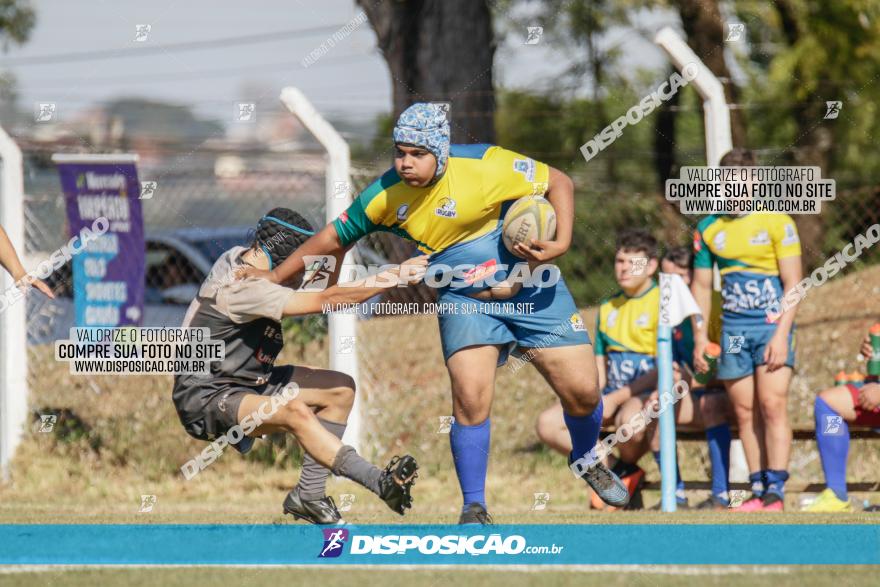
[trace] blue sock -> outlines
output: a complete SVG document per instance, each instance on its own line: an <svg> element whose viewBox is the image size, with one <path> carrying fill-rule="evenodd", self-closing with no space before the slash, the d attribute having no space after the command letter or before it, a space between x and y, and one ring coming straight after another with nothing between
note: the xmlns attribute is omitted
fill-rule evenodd
<svg viewBox="0 0 880 587"><path fill-rule="evenodd" d="M676 457L676 493L680 500L685 498L684 489L685 491L685 485L682 479L678 462L678 460ZM661 455L660 451L652 451L655 461L659 469L661 466L661 460L660 462Z"/></svg>
<svg viewBox="0 0 880 587"><path fill-rule="evenodd" d="M711 464L712 484L712 495L725 501L729 501L728 480L730 461L731 432L728 424L721 424L705 430L708 445Z"/></svg>
<svg viewBox="0 0 880 587"><path fill-rule="evenodd" d="M572 449L571 458L573 461L586 456L588 461L592 460L588 456L598 441L603 415L603 403L600 398L599 403L591 414L584 416L572 416L567 413L563 413L565 423L569 433L572 443Z"/></svg>
<svg viewBox="0 0 880 587"><path fill-rule="evenodd" d="M759 497L763 496L765 492L764 475L765 471L757 471L759 472L749 473L749 482L751 485L751 489L753 494Z"/></svg>
<svg viewBox="0 0 880 587"><path fill-rule="evenodd" d="M815 402L815 419L816 439L827 487L833 490L839 499L847 501L846 471L850 439L849 424L821 398L817 396Z"/></svg>
<svg viewBox="0 0 880 587"><path fill-rule="evenodd" d="M478 503L486 507L485 492L485 482L487 473L490 444L490 420L488 417L483 423L472 426L461 425L457 422L453 422L450 432L450 444L456 471L464 500L464 506L473 503Z"/></svg>
<svg viewBox="0 0 880 587"><path fill-rule="evenodd" d="M784 498L784 483L788 480L789 476L788 472L784 470L775 470L769 469L765 471L765 479L766 493L771 493L776 495L781 498Z"/></svg>

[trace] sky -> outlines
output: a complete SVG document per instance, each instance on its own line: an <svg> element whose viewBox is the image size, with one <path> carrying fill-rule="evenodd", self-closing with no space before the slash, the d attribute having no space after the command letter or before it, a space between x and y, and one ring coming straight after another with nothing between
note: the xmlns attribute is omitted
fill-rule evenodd
<svg viewBox="0 0 880 587"><path fill-rule="evenodd" d="M275 103L282 87L297 85L325 116L363 122L391 109L391 86L387 67L376 46L376 38L368 22L356 23L360 9L350 0L34 0L38 21L29 41L0 55L0 69L12 71L17 78L21 108L40 102L56 102L59 120L98 102L121 96L139 96L190 105L200 117L231 121L237 102ZM550 49L546 43L524 45L525 31L514 31L496 53L496 86L548 88L570 58ZM661 52L637 35L629 35L624 61L663 65ZM356 29L307 68L301 61L345 24L352 22ZM135 41L138 24L151 26L145 41ZM107 52L123 52L125 57L105 58Z"/></svg>

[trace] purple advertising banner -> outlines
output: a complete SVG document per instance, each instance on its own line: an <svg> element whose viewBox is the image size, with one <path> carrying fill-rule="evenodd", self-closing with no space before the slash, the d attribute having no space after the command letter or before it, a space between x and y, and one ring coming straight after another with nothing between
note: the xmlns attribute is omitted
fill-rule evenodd
<svg viewBox="0 0 880 587"><path fill-rule="evenodd" d="M61 185L65 200L70 237L79 237L81 249L72 257L75 318L75 326L141 326L144 306L145 264L144 230L135 155L72 155L60 154L52 157L59 171Z"/></svg>

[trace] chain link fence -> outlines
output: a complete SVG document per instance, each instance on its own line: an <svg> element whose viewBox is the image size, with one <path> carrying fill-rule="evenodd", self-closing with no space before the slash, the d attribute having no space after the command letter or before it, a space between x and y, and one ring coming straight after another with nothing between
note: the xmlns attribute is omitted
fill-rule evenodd
<svg viewBox="0 0 880 587"><path fill-rule="evenodd" d="M178 325L190 300L167 294L181 285L197 286L206 275L175 243L192 244L211 263L228 246L249 243L248 232L265 212L276 206L292 207L318 227L324 224L325 179L323 154L312 152L258 152L240 156L223 152L173 153L171 162L143 156L139 170L140 180L158 182L152 199L143 200L147 256L145 282L148 304L145 321L148 325ZM357 348L360 370L360 392L364 397L366 445L375 455L403 449L415 434L422 450L443 452L449 409L448 385L434 316L401 317L374 315L359 321ZM593 306L618 289L613 276L616 232L627 227L645 227L666 246L689 244L698 218L678 215L657 192L600 191L587 173L573 173L577 191L575 233L572 249L558 262L580 307ZM49 280L59 298L53 302L35 294L28 297L29 384L33 391L71 384L93 388L97 394L110 378L80 378L72 383L44 365L51 362L51 340L67 337L67 329L74 324L70 267L56 272ZM69 240L58 174L46 151L25 152L26 266L33 267ZM802 238L808 272L880 220L880 187L838 190L837 201L824 204L821 216L797 220L808 224ZM326 365L327 317L319 315L284 322L288 341L313 364ZM375 233L360 241L354 259L367 265L402 261L415 253L414 245L388 233ZM498 421L499 437L530 438L536 408L513 411ZM538 379L501 372L498 385L525 402ZM436 300L435 292L424 286L390 290L382 300L423 303ZM350 190L355 195L384 172L386 168L354 162ZM870 251L845 271L853 272L880 259L880 255ZM395 425L382 425L389 414L394 416ZM125 385L125 378L113 378L113 384ZM801 312L799 322L811 319Z"/></svg>

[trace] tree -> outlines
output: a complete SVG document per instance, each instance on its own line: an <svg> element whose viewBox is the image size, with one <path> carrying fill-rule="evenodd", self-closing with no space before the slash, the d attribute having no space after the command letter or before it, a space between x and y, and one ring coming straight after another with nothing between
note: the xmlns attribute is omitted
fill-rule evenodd
<svg viewBox="0 0 880 587"><path fill-rule="evenodd" d="M27 41L35 23L35 13L26 0L0 0L0 42L5 53L10 44L22 44ZM17 81L13 73L3 72L0 76L0 120L14 120L17 114Z"/></svg>
<svg viewBox="0 0 880 587"><path fill-rule="evenodd" d="M718 4L718 0L672 0L678 10L689 45L712 73L723 81L726 99L729 104L739 104L739 92L737 87L732 81L730 72L725 61L725 41L724 26ZM731 128L733 147L746 147L746 124L741 109L731 109Z"/></svg>
<svg viewBox="0 0 880 587"><path fill-rule="evenodd" d="M590 103L591 127L588 131L595 134L612 122L606 107L609 86L626 83L613 72L620 52L618 46L609 46L601 42L611 27L627 24L627 10L619 2L606 0L510 0L504 4L508 10L515 6L531 9L530 14L514 21L520 29L528 25L538 24L544 28L543 40L568 55L583 55L585 59L574 59L563 75L563 80L553 92L557 94L566 94L564 87L574 89L589 84L591 98ZM608 183L615 189L618 183L616 160L613 156L605 156L603 160Z"/></svg>
<svg viewBox="0 0 880 587"><path fill-rule="evenodd" d="M17 81L14 75L10 73L0 73L0 121L12 121L17 117L18 113L17 103L18 99Z"/></svg>
<svg viewBox="0 0 880 587"><path fill-rule="evenodd" d="M36 15L28 0L0 0L0 41L5 52L11 43L22 45L28 40L36 20Z"/></svg>
<svg viewBox="0 0 880 587"><path fill-rule="evenodd" d="M492 71L495 46L490 9L485 0L424 0L390 1L358 0L378 38L378 44L391 72L393 92L393 115L397 115L415 101L449 102L453 141L462 143L495 142L494 122L495 100Z"/></svg>
<svg viewBox="0 0 880 587"><path fill-rule="evenodd" d="M753 72L754 99L766 101L771 111L755 129L761 145L783 145L782 152L763 164L817 166L821 168L823 177L833 177L838 174L849 179L837 179L838 191L868 182L877 185L880 160L876 154L874 137L880 124L875 105L880 99L880 90L874 82L880 75L880 24L877 19L880 9L879 0L776 0L762 5L743 4L740 11L744 22L766 41L750 52L747 64ZM827 228L824 215L799 215L795 217L803 243L821 244ZM823 263L825 253L820 246L804 246L804 258L807 268ZM843 101L843 110L838 118L826 120L826 101ZM880 205L875 199L874 208Z"/></svg>

